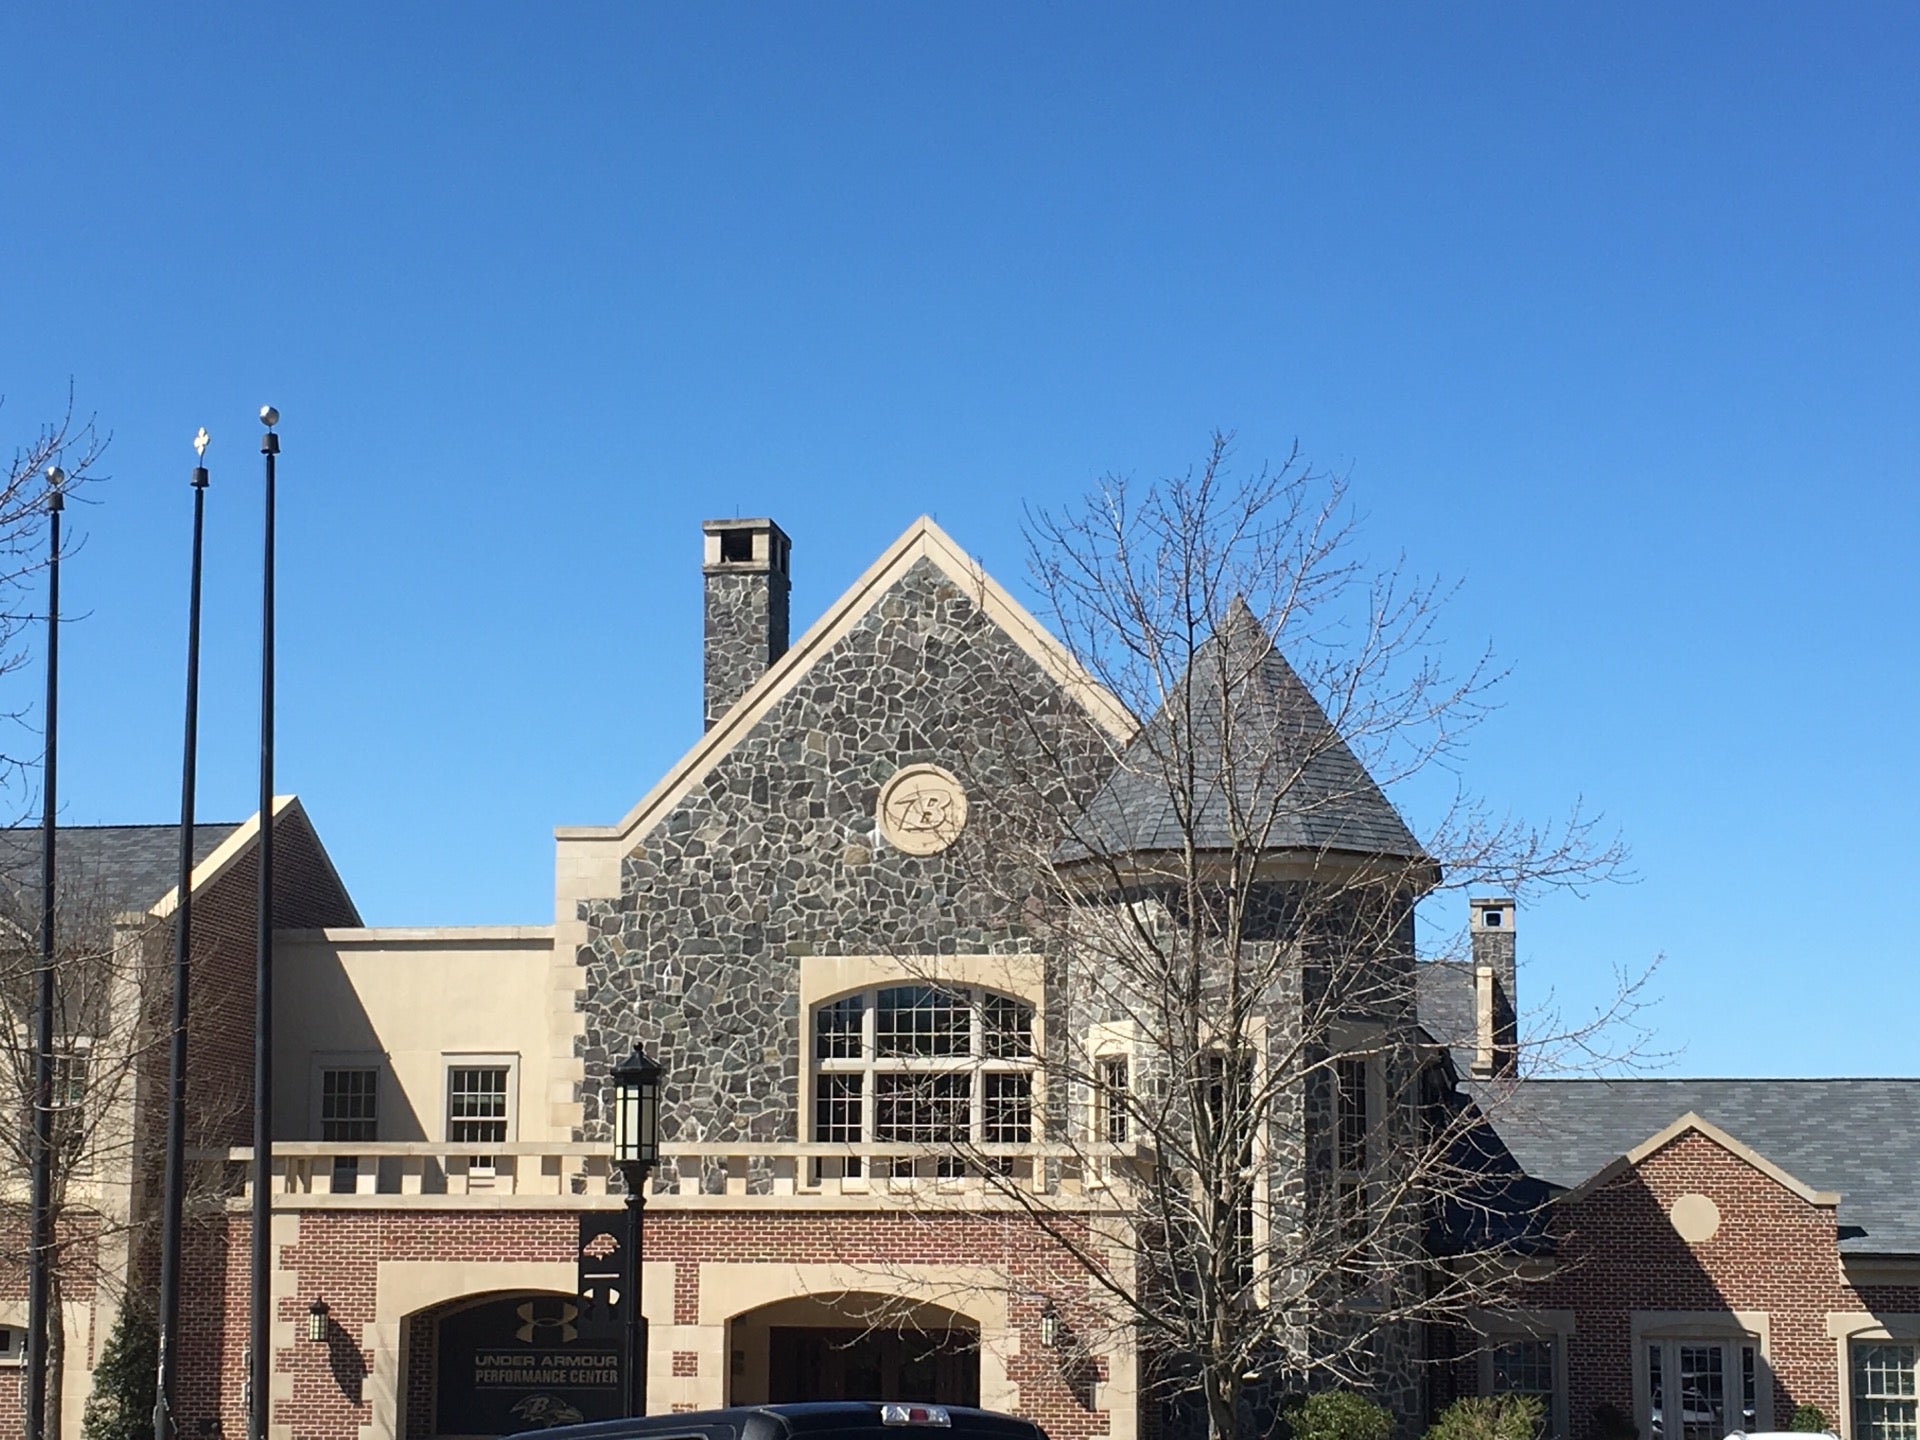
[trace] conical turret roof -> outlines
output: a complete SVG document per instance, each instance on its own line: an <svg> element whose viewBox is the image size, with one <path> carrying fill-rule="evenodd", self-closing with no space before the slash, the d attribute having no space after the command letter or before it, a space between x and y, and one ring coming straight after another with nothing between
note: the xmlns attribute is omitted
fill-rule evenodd
<svg viewBox="0 0 1920 1440"><path fill-rule="evenodd" d="M1199 850L1218 851L1255 845L1267 852L1337 853L1428 862L1422 847L1245 602L1236 598L1213 635L1197 647L1184 675L1128 747L1120 764L1091 802L1056 856L1063 862L1101 855L1183 850L1189 838Z"/></svg>

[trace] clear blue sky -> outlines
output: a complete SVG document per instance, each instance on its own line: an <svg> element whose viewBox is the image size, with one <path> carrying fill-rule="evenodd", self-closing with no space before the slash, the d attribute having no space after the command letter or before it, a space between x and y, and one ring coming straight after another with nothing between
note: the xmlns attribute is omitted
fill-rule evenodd
<svg viewBox="0 0 1920 1440"><path fill-rule="evenodd" d="M1446 630L1463 657L1490 640L1515 673L1472 753L1470 782L1500 805L1543 816L1584 795L1630 839L1640 880L1521 915L1528 996L1591 997L1611 970L1665 953L1656 1023L1680 1073L1914 1073L1920 1066L1912 853L1920 820L1914 587L1920 411L1919 11L1750 3L1682 6L348 6L7 6L0 33L14 85L5 117L0 438L16 441L74 385L115 437L84 550L70 568L62 790L69 822L164 821L176 814L191 433L212 429L202 814L237 818L253 808L259 404L283 410L280 762L373 923L543 922L551 918L551 827L615 821L699 731L699 519L770 512L793 534L799 628L923 510L1022 592L1021 504L1067 500L1103 472L1181 468L1224 426L1252 461L1289 448L1351 472L1374 553L1462 581Z"/></svg>

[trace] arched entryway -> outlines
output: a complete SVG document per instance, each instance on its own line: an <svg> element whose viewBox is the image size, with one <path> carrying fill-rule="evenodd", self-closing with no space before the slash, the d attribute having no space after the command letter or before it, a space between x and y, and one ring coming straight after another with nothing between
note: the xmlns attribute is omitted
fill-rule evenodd
<svg viewBox="0 0 1920 1440"><path fill-rule="evenodd" d="M742 1313L729 1321L729 1403L777 1403L791 1401L854 1399L978 1405L980 1397L980 1333L970 1318L936 1305L874 1295L852 1294L784 1300Z"/></svg>
<svg viewBox="0 0 1920 1440"><path fill-rule="evenodd" d="M406 1326L406 1440L433 1440L437 1437L487 1437L591 1420L616 1418L623 1414L619 1338L581 1332L578 1297L547 1292L513 1291L463 1297L411 1315Z"/></svg>

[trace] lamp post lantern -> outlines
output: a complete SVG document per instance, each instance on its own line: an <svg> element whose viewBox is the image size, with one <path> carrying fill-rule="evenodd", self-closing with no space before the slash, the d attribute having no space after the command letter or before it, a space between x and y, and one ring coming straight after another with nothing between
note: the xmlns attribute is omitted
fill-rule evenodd
<svg viewBox="0 0 1920 1440"><path fill-rule="evenodd" d="M662 1070L637 1043L628 1057L612 1070L614 1163L621 1175L627 1191L627 1253L629 1266L623 1352L627 1413L635 1416L647 1413L646 1352L642 1306L643 1217L647 1179L659 1159L659 1099Z"/></svg>

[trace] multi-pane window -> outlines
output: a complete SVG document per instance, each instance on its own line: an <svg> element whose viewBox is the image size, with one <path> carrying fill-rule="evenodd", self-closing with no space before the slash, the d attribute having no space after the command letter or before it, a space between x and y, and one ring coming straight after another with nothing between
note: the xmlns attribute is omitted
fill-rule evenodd
<svg viewBox="0 0 1920 1440"><path fill-rule="evenodd" d="M10 1326L0 1326L0 1366L16 1366L23 1363L25 1347L25 1330Z"/></svg>
<svg viewBox="0 0 1920 1440"><path fill-rule="evenodd" d="M321 1074L320 1139L330 1142L374 1142L377 1137L378 1070L373 1067L327 1068Z"/></svg>
<svg viewBox="0 0 1920 1440"><path fill-rule="evenodd" d="M1130 1134L1130 1120L1128 1106L1129 1062L1125 1056L1111 1056L1096 1060L1095 1138L1110 1144L1120 1145L1128 1142Z"/></svg>
<svg viewBox="0 0 1920 1440"><path fill-rule="evenodd" d="M998 993L929 984L906 984L876 988L823 1004L813 1011L813 1139L823 1142L883 1144L932 1149L1031 1143L1033 1124L1033 1007ZM940 1173L956 1173L957 1160L945 1157ZM858 1173L857 1160L849 1159L846 1173Z"/></svg>
<svg viewBox="0 0 1920 1440"><path fill-rule="evenodd" d="M1370 1066L1365 1057L1341 1057L1334 1061L1335 1202L1340 1241L1348 1268L1363 1269L1363 1251L1369 1230L1367 1177L1368 1151L1372 1122L1370 1088Z"/></svg>
<svg viewBox="0 0 1920 1440"><path fill-rule="evenodd" d="M90 1053L84 1041L53 1055L52 1082L51 1132L56 1150L71 1160L77 1160L85 1145L87 1119L85 1106L89 1075Z"/></svg>
<svg viewBox="0 0 1920 1440"><path fill-rule="evenodd" d="M473 1066L456 1065L448 1070L448 1140L458 1143L501 1143L508 1139L508 1067L480 1065Z"/></svg>
<svg viewBox="0 0 1920 1440"><path fill-rule="evenodd" d="M1555 1376L1554 1341L1542 1338L1519 1338L1492 1343L1487 1354L1488 1393L1531 1397L1539 1401L1542 1435L1553 1435Z"/></svg>
<svg viewBox="0 0 1920 1440"><path fill-rule="evenodd" d="M1850 1348L1855 1440L1916 1440L1920 1435L1920 1345L1913 1342L1855 1341Z"/></svg>
<svg viewBox="0 0 1920 1440"><path fill-rule="evenodd" d="M1256 1129L1253 1062L1250 1055L1242 1054L1238 1064L1230 1064L1227 1055L1218 1053L1208 1056L1205 1108L1215 1150L1210 1162L1207 1168L1224 1179L1226 1191L1217 1198L1230 1207L1230 1270L1243 1284L1253 1276L1255 1175L1253 1138Z"/></svg>

